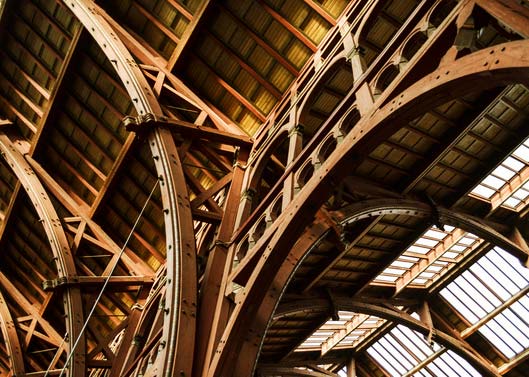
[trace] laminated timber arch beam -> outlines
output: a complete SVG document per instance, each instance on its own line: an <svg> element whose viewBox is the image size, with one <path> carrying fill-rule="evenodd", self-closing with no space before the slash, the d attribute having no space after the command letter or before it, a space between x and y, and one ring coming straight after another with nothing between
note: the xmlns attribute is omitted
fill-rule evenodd
<svg viewBox="0 0 529 377"><path fill-rule="evenodd" d="M196 286L196 257L192 219L184 176L175 144L170 131L159 128L154 128L148 132L148 139L160 183L161 194L165 217L167 260L167 276L163 331L160 342L161 350L150 372L154 375L158 373L168 376L177 375L191 375L194 346L197 291ZM163 114L156 97L134 59L105 19L99 14L97 6L90 0L69 0L64 3L92 36L114 68L128 93L139 116L147 121Z"/></svg>
<svg viewBox="0 0 529 377"><path fill-rule="evenodd" d="M465 343L446 333L436 329L432 329L429 325L415 318L408 313L397 309L382 306L353 299L349 297L341 297L333 296L332 303L325 299L303 299L292 302L287 305L278 307L274 317L277 318L284 316L302 312L317 312L328 313L332 306L332 310L348 311L361 314L372 315L405 326L426 336L432 335L432 339L460 356L485 376L501 376L497 368L487 362L470 349L469 349Z"/></svg>
<svg viewBox="0 0 529 377"><path fill-rule="evenodd" d="M9 359L11 363L11 371L14 376L20 376L25 374L25 368L21 344L17 332L14 321L9 308L1 290L0 291L0 325L7 351Z"/></svg>
<svg viewBox="0 0 529 377"><path fill-rule="evenodd" d="M343 179L377 143L396 132L400 126L422 114L424 110L437 106L477 90L483 90L512 83L529 83L529 40L522 40L506 43L483 49L441 66L435 71L421 79L380 109L374 109L363 117L316 172L286 209L266 231L251 252L262 254L250 277L227 325L209 369L209 376L226 375L248 376L253 370L266 327L282 291L302 254L298 256L290 255L289 251L330 193L332 187Z"/></svg>
<svg viewBox="0 0 529 377"><path fill-rule="evenodd" d="M342 225L358 221L358 220L375 216L394 215L400 215L426 218L431 219L433 223L453 226L474 234L491 244L502 248L520 260L522 264L527 265L529 258L529 250L527 250L521 245L511 240L497 230L506 227L502 224L488 223L479 218L441 207L432 207L430 204L414 200L391 198L393 199L373 199L364 201L350 205L341 210L344 217L341 222Z"/></svg>
<svg viewBox="0 0 529 377"><path fill-rule="evenodd" d="M37 213L47 235L54 258L59 279L69 279L77 276L74 260L64 229L47 193L31 167L10 139L4 132L0 132L0 153L19 180L31 201ZM64 291L63 298L66 317L66 327L70 340L69 344L70 350L75 341L78 344L70 358L69 371L69 377L81 377L85 375L85 338L81 331L83 324L83 306L79 287L70 287Z"/></svg>

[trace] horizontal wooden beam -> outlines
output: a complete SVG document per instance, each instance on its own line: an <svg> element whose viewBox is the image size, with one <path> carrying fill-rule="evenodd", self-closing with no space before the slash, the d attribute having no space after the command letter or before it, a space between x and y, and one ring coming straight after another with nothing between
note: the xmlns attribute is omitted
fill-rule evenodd
<svg viewBox="0 0 529 377"><path fill-rule="evenodd" d="M157 117L152 114L136 117L124 117L123 122L128 131L139 132L146 131L150 128L155 127L162 127L180 134L185 137L205 139L210 141L249 148L251 148L253 142L250 137L242 135L237 135L210 127L195 124L177 119L171 119L164 117Z"/></svg>
<svg viewBox="0 0 529 377"><path fill-rule="evenodd" d="M108 276L71 276L66 279L45 280L42 284L45 291L65 286L74 285L92 286L97 287L104 284L108 278ZM148 285L152 285L154 282L154 276L111 276L108 281L108 284L117 287L124 287Z"/></svg>

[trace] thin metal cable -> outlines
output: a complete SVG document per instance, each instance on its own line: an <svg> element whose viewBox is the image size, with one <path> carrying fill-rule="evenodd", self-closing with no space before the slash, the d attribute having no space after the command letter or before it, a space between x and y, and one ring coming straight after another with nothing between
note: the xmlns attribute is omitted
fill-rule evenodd
<svg viewBox="0 0 529 377"><path fill-rule="evenodd" d="M90 312L87 317L75 342L70 350L68 357L65 364L61 370L59 377L62 377L71 360L75 350L82 336L88 325L88 323L101 299L104 292L128 244L152 196L159 183L159 180L157 180L153 187L142 208L138 215L136 220L132 227L126 240L119 253L117 258L108 275L105 280L100 292L93 305Z"/></svg>
<svg viewBox="0 0 529 377"><path fill-rule="evenodd" d="M68 336L68 332L66 332L62 339L61 343L60 344L57 349L57 350L48 367L44 375L44 377L48 377L55 359L56 359L58 355L61 351L61 349L64 343L65 343Z"/></svg>

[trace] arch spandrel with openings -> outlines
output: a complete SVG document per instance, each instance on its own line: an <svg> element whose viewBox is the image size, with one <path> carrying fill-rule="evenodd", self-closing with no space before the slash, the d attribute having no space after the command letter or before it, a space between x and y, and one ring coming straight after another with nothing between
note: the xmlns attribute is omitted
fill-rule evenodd
<svg viewBox="0 0 529 377"><path fill-rule="evenodd" d="M332 181L338 180L346 173L342 170L351 169L351 162L361 158L353 156L364 153L369 146L369 141L391 134L399 127L399 123L409 121L421 114L423 109L430 108L445 102L450 99L474 91L479 81L481 90L510 82L518 82L527 70L529 60L523 51L526 41L517 41L482 50L457 60L449 70L442 68L426 77L408 89L387 105L373 114L369 120L361 119L359 123L338 147L335 152L307 184L292 203L294 211L285 211L263 236L262 243L255 245L263 247L263 253L247 283L245 297L235 309L233 318L228 326L218 358L214 359L220 370L228 365L237 365L241 368L253 368L253 363L230 360L229 356L222 351L233 347L242 346L242 354L250 358L256 358L258 348L255 344L260 343L268 321L263 318L270 318L275 302L280 297L278 293L268 295L267 290L283 285L275 283L268 277L276 275L276 279L284 279L283 284L287 283L287 278L295 269L298 260L302 258L303 254L293 258L288 252L294 245L295 239L292 234L303 234L303 224L300 219L311 219L316 209L322 204L324 196L322 192L329 193ZM263 315L254 323L249 323L238 314L244 312L246 305L255 305L255 300L265 299L260 304L259 312ZM229 335L251 330L255 335L247 342L240 342ZM277 262L291 259L287 267ZM269 261L276 261L274 267ZM481 80L483 76L487 77L486 81ZM478 67L475 62L481 62Z"/></svg>

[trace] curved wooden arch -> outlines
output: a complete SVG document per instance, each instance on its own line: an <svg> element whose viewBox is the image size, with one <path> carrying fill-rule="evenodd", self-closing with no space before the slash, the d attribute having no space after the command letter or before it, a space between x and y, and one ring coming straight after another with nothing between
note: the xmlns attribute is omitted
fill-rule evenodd
<svg viewBox="0 0 529 377"><path fill-rule="evenodd" d="M400 200L394 199L373 199L353 204L341 210L343 217L341 220L342 225L358 221L358 220L374 216L395 215L395 214L434 219L434 221L453 226L474 234L488 242L504 249L520 260L522 264L526 264L529 256L528 252L493 228L491 225L476 217L455 211L440 207L433 207L427 203L414 200L401 199Z"/></svg>
<svg viewBox="0 0 529 377"><path fill-rule="evenodd" d="M159 359L153 365L153 374L158 370L169 375L176 375L181 371L187 375L191 374L195 335L197 291L196 266L196 256L191 213L185 181L176 146L169 130L154 128L148 135L148 140L153 156L157 173L161 181L160 186L165 218L167 261L166 305L162 339L162 347ZM162 115L162 110L153 92L132 56L105 19L99 13L98 6L88 0L71 0L64 3L92 36L116 71L143 121L148 121Z"/></svg>
<svg viewBox="0 0 529 377"><path fill-rule="evenodd" d="M529 82L529 40L511 42L484 49L456 60L450 67L443 66L411 86L382 108L364 116L296 197L289 206L267 231L257 246L264 250L246 286L244 295L234 311L210 368L210 376L223 374L222 371L241 370L240 376L249 375L254 367L259 348L268 322L280 296L275 292L286 284L290 275L296 268L296 263L284 263L286 259L299 260L304 254L294 256L290 251L299 235L329 194L332 187L344 177L361 158L356 156L367 155L374 141L391 135L402 125L423 113L425 109L429 109L476 90L483 90L500 85L521 82ZM227 355L227 350L240 356L238 362ZM241 363L242 359L254 361ZM251 315L258 312L259 316Z"/></svg>
<svg viewBox="0 0 529 377"><path fill-rule="evenodd" d="M76 276L76 269L73 257L66 234L59 218L47 193L31 167L6 134L1 131L0 136L0 153L20 182L29 197L46 233L55 262L59 279L68 279ZM85 338L81 331L83 324L83 303L81 299L80 288L75 286L71 286L64 290L63 299L66 318L66 326L69 336L69 351L76 341L77 343L74 353L70 357L70 362L68 366L69 376L76 377L81 377L85 375Z"/></svg>
<svg viewBox="0 0 529 377"><path fill-rule="evenodd" d="M157 334L153 325L155 323L156 317L160 309L159 304L165 293L163 287L154 285L149 293L149 298L145 305L139 308L142 311L137 313L137 317L135 323L130 325L135 327L131 330L125 329L127 338L132 341L127 349L119 349L119 352L123 354L117 363L113 365L109 376L114 377L130 376L141 360L140 357L142 351L148 346L149 340L147 336L151 333Z"/></svg>
<svg viewBox="0 0 529 377"><path fill-rule="evenodd" d="M477 370L487 376L501 376L497 369L469 350L461 341L446 333L436 329L431 329L428 325L413 317L409 314L399 310L360 301L346 297L333 297L332 309L376 316L394 323L403 325L424 335L427 336L431 333L432 339L456 353L468 362ZM275 317L276 318L307 311L314 312L328 313L331 308L331 304L329 300L321 299L311 299L309 300L298 300L284 307L279 307Z"/></svg>
<svg viewBox="0 0 529 377"><path fill-rule="evenodd" d="M11 363L11 371L13 376L25 375L25 368L21 345L18 336L14 321L8 306L1 289L0 290L0 326L6 347L8 356Z"/></svg>

